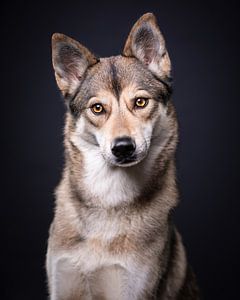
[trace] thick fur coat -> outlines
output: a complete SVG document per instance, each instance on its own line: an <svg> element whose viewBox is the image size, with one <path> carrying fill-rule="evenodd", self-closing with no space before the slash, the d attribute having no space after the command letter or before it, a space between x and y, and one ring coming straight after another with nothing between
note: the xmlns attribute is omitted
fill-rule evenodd
<svg viewBox="0 0 240 300"><path fill-rule="evenodd" d="M56 190L56 200L55 215L50 230L46 263L50 296L51 300L103 299L107 300L198 299L198 292L194 277L188 265L184 248L179 234L172 222L172 213L178 202L178 194L175 178L175 152L178 139L178 129L175 111L171 98L171 82L170 78L171 64L164 40L153 15L149 13L141 17L133 27L126 42L122 55L98 59L86 48L74 40L61 34L54 34L52 39L53 55L53 63L57 83L65 99L67 109L65 123L65 165L61 182Z"/></svg>

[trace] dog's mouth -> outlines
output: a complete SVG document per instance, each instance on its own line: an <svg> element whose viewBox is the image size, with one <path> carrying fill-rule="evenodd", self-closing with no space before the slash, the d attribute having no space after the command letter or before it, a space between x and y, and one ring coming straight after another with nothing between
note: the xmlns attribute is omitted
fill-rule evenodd
<svg viewBox="0 0 240 300"><path fill-rule="evenodd" d="M111 160L109 161L112 166L122 167L122 168L126 167L130 167L138 164L146 157L147 153L142 153L138 155L136 154L133 155L128 157L124 157L116 159L111 158Z"/></svg>
<svg viewBox="0 0 240 300"><path fill-rule="evenodd" d="M126 157L120 158L115 160L115 164L118 166L122 167L126 167L134 165L138 163L140 161L138 160L136 155L135 155L130 157Z"/></svg>

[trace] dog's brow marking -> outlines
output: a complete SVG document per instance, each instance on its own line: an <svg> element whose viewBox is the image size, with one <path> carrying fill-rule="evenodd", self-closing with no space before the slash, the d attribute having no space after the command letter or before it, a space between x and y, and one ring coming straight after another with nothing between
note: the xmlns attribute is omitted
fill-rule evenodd
<svg viewBox="0 0 240 300"><path fill-rule="evenodd" d="M117 74L117 71L116 67L112 62L110 65L110 70L111 80L112 88L118 100L119 100L120 93L121 87L119 82L119 78Z"/></svg>

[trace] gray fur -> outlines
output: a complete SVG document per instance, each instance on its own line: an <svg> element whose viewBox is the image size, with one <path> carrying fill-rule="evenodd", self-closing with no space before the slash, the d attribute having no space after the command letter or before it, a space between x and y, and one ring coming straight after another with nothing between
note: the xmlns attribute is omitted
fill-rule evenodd
<svg viewBox="0 0 240 300"><path fill-rule="evenodd" d="M172 221L172 213L178 202L178 193L175 177L175 152L178 139L178 126L175 110L169 92L167 80L170 76L170 63L163 38L157 26L155 17L151 14L145 14L134 26L124 48L124 55L97 60L86 48L73 42L80 50L84 49L85 59L84 67L88 66L81 78L75 79L73 89L71 80L64 79L64 94L68 105L71 109L66 114L64 137L65 153L65 165L61 182L56 190L56 200L55 215L49 234L47 260L46 264L47 268L50 300L100 299L111 300L140 300L155 299L174 300L178 299L195 300L199 299L197 287L194 276L188 264L181 238ZM147 138L148 148L138 148L147 153L136 164L125 167L110 164L100 150L103 142L110 141L122 132L133 136L139 143L139 136L143 136L142 128L152 128ZM130 95L134 95L139 88L150 95L150 108L137 112L131 106ZM96 118L89 111L89 104L96 95L107 98L107 115ZM143 49L148 57L135 56L134 53L142 54ZM155 49L149 51L153 36ZM58 54L54 52L55 69ZM62 91L62 86L56 73L58 85ZM64 60L68 59L64 51ZM156 58L159 52L161 57ZM111 195L115 200L111 201Z"/></svg>

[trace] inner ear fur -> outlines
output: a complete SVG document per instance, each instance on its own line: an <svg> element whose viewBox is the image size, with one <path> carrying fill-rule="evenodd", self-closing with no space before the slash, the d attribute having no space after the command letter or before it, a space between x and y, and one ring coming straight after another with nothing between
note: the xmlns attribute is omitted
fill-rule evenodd
<svg viewBox="0 0 240 300"><path fill-rule="evenodd" d="M169 56L165 45L165 41L161 32L158 26L156 17L151 13L147 13L142 16L135 24L130 32L124 47L123 54L125 56L134 57L141 61L144 65L148 67L151 72L155 75L160 78L166 78L170 77L171 69L171 65Z"/></svg>
<svg viewBox="0 0 240 300"><path fill-rule="evenodd" d="M53 67L55 71L55 75L58 86L64 96L68 94L72 94L76 89L79 85L87 68L97 63L98 59L85 47L78 42L71 38L63 34L55 33L52 37L52 57Z"/></svg>

